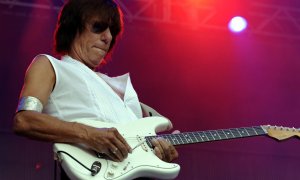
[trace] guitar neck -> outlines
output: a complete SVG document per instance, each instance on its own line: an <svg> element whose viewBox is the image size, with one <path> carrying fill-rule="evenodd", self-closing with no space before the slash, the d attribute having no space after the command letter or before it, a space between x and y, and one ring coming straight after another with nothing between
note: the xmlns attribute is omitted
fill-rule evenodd
<svg viewBox="0 0 300 180"><path fill-rule="evenodd" d="M256 136L259 136L267 134L263 127L259 126L255 126L253 127L234 128L228 129L212 130L206 131L188 132L176 134L166 134L155 136L149 136L145 137L146 139L147 144L151 147L152 147L151 140L154 138L162 137L168 141L173 145L180 145L198 143L208 142L213 141L226 140L240 138Z"/></svg>

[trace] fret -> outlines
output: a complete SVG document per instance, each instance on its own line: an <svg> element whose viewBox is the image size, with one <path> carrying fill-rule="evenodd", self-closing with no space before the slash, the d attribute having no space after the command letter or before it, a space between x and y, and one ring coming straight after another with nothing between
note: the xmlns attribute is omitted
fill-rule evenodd
<svg viewBox="0 0 300 180"><path fill-rule="evenodd" d="M164 138L167 140L167 141L173 145L177 145L179 143L176 143L176 138L173 137L173 134L168 134L160 136Z"/></svg>
<svg viewBox="0 0 300 180"><path fill-rule="evenodd" d="M223 132L227 139L229 139L227 135L226 134L223 129L221 130L219 130Z"/></svg>
<svg viewBox="0 0 300 180"><path fill-rule="evenodd" d="M232 134L233 134L234 138L238 138L241 137L241 136L238 131L237 129L229 129Z"/></svg>
<svg viewBox="0 0 300 180"><path fill-rule="evenodd" d="M255 131L252 127L247 127L245 128L249 135L250 136L254 136L258 134L255 132Z"/></svg>
<svg viewBox="0 0 300 180"><path fill-rule="evenodd" d="M179 142L179 144L185 144L182 138L181 139L181 134L174 134L175 136L175 138L176 136Z"/></svg>
<svg viewBox="0 0 300 180"><path fill-rule="evenodd" d="M207 140L213 141L211 140L215 140L214 137L209 133L211 132L204 131L205 136L209 139Z"/></svg>
<svg viewBox="0 0 300 180"><path fill-rule="evenodd" d="M241 129L240 133L244 136L250 136L250 135L245 128L239 128Z"/></svg>
<svg viewBox="0 0 300 180"><path fill-rule="evenodd" d="M202 138L200 133L198 132L194 132L196 133L193 133L196 138L199 142L203 142L206 141Z"/></svg>
<svg viewBox="0 0 300 180"><path fill-rule="evenodd" d="M145 136L146 142L149 147L153 147L152 142L151 144L151 140L156 136L147 136L146 137Z"/></svg>
<svg viewBox="0 0 300 180"><path fill-rule="evenodd" d="M183 135L182 134L178 134L175 136L178 136L180 138L181 142L181 144L186 144L186 141Z"/></svg>
<svg viewBox="0 0 300 180"><path fill-rule="evenodd" d="M254 128L252 127L251 127L253 131L255 134L256 135L258 135Z"/></svg>
<svg viewBox="0 0 300 180"><path fill-rule="evenodd" d="M252 128L256 131L254 132L257 132L258 135L262 135L267 133L263 130L263 128L259 126L257 126Z"/></svg>
<svg viewBox="0 0 300 180"><path fill-rule="evenodd" d="M172 134L167 137L169 141L172 145L176 145L178 143L175 142L176 138L174 138Z"/></svg>
<svg viewBox="0 0 300 180"><path fill-rule="evenodd" d="M169 134L165 134L160 136L162 137L167 141L172 144L170 140L171 139Z"/></svg>
<svg viewBox="0 0 300 180"><path fill-rule="evenodd" d="M210 141L209 140L206 135L205 135L203 131L199 131L198 133L201 138L202 138L204 142L206 141Z"/></svg>
<svg viewBox="0 0 300 180"><path fill-rule="evenodd" d="M193 142L191 138L188 133L182 133L182 135L185 139L187 144L188 143L192 143Z"/></svg>
<svg viewBox="0 0 300 180"><path fill-rule="evenodd" d="M206 131L206 133L210 133L208 134L214 139L212 140L216 140L212 133L210 132L212 131Z"/></svg>
<svg viewBox="0 0 300 180"><path fill-rule="evenodd" d="M217 130L217 132L221 139L228 139L226 135L223 131L224 130Z"/></svg>
<svg viewBox="0 0 300 180"><path fill-rule="evenodd" d="M173 141L174 141L174 145L180 144L180 141L179 143L177 136L176 138L176 134L174 134L171 136ZM177 142L176 143L176 141L177 141Z"/></svg>
<svg viewBox="0 0 300 180"><path fill-rule="evenodd" d="M219 135L217 131L216 130L212 130L210 131L209 131L214 138L215 140L219 140L222 139Z"/></svg>
<svg viewBox="0 0 300 180"><path fill-rule="evenodd" d="M240 132L239 130L241 129L237 128L236 129L236 130L240 136L240 137L244 137L243 136Z"/></svg>
<svg viewBox="0 0 300 180"><path fill-rule="evenodd" d="M196 140L196 142L202 142L203 141L201 137L202 136L199 136L200 138L201 139L197 138L196 134L197 136L197 134L198 133L194 132L192 133Z"/></svg>
<svg viewBox="0 0 300 180"><path fill-rule="evenodd" d="M223 130L223 131L227 137L229 139L235 138L234 137L234 136L231 132L230 130L224 129Z"/></svg>
<svg viewBox="0 0 300 180"><path fill-rule="evenodd" d="M189 132L187 133L191 139L193 143L198 142L198 141L195 137L193 132Z"/></svg>
<svg viewBox="0 0 300 180"><path fill-rule="evenodd" d="M239 133L241 137L246 137L240 132L241 128L238 128L236 129L238 133Z"/></svg>
<svg viewBox="0 0 300 180"><path fill-rule="evenodd" d="M178 143L180 142L176 139L177 138L172 136L175 134L163 134L165 135L151 136L146 136L145 138L148 145L152 143L151 142L152 139L161 137L165 139L167 141L173 145L178 145L183 143ZM149 146L152 147L152 145ZM177 142L174 141L176 140Z"/></svg>

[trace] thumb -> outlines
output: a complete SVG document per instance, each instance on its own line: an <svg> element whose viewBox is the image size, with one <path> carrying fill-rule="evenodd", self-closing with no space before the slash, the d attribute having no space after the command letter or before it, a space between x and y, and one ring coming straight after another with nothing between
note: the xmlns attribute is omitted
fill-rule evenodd
<svg viewBox="0 0 300 180"><path fill-rule="evenodd" d="M181 132L179 130L175 130L171 133L174 134L179 134Z"/></svg>

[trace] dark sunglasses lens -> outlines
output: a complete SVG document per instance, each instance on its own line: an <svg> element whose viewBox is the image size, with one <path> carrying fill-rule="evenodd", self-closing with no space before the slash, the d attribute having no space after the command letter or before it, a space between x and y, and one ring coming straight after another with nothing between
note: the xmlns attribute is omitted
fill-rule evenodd
<svg viewBox="0 0 300 180"><path fill-rule="evenodd" d="M96 33L100 33L106 30L109 26L107 23L101 23L97 22L93 24L92 28L92 32Z"/></svg>

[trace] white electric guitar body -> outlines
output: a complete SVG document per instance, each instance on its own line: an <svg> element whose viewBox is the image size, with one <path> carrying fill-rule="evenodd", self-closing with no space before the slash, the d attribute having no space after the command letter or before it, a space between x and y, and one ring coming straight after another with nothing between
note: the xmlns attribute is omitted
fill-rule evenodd
<svg viewBox="0 0 300 180"><path fill-rule="evenodd" d="M105 123L98 121L91 120L77 121L81 123L100 128L108 128L113 127L117 128L120 134L126 139L128 144L132 147L134 147L143 141L144 143L133 150L123 162L114 162L108 159L98 158L95 152L87 149L82 146L77 146L68 144L58 143L54 143L54 151L65 151L74 157L83 164L90 168L95 161L99 161L101 164L101 168L98 174L92 176L90 171L87 170L74 160L64 153L59 153L59 159L61 159L61 165L71 179L81 179L114 180L128 180L140 177L156 177L168 179L173 179L178 175L180 168L179 164L167 163L161 160L153 153L153 149L148 146L146 142L144 142L146 136L155 136L157 132L167 129L169 122L167 119L159 117L149 117L138 120L131 123L122 125L116 124Z"/></svg>
<svg viewBox="0 0 300 180"><path fill-rule="evenodd" d="M146 177L164 179L172 179L176 178L180 170L180 165L173 163L168 163L161 160L154 154L151 143L151 139L159 137L155 134L166 130L169 124L169 120L162 117L148 117L126 124L117 124L105 123L95 120L77 120L76 122L99 128L108 128L115 127L128 143L133 148L138 145L128 157L122 162L114 162L106 158L100 157L93 151L84 147L85 146L57 143L54 144L54 151L64 170L71 179L109 180L128 180L140 177ZM215 130L191 132L188 132L176 134L169 134L159 135L174 145L200 143L212 141L224 140L264 135L268 135L278 140L282 140L294 136L300 136L299 129L273 126L260 126L237 128ZM83 165L89 168L96 163L98 167L98 172L92 175L91 171L84 168ZM76 159L71 158L70 155Z"/></svg>

